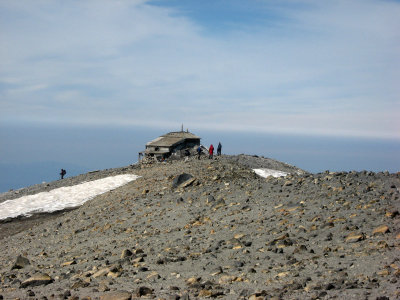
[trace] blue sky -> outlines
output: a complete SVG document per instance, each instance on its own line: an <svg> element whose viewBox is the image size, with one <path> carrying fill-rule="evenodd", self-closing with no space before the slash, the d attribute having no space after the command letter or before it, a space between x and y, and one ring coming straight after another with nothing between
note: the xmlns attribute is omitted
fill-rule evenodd
<svg viewBox="0 0 400 300"><path fill-rule="evenodd" d="M123 1L63 1L59 0L17 1L0 1L0 124L36 124L84 126L139 126L174 129L184 123L186 127L207 130L211 129L250 132L400 139L400 30L400 2L383 0L325 1L300 0L286 1L255 0L251 1L197 1L191 0Z"/></svg>

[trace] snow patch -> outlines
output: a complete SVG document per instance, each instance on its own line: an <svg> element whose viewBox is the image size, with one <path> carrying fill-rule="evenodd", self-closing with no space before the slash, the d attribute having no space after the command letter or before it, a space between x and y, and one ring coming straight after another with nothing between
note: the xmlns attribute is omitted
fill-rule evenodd
<svg viewBox="0 0 400 300"><path fill-rule="evenodd" d="M289 173L277 170L262 168L258 169L253 169L254 172L258 175L262 177L266 178L270 176L277 177L284 177L288 175Z"/></svg>
<svg viewBox="0 0 400 300"><path fill-rule="evenodd" d="M77 207L96 196L104 193L126 184L140 177L132 174L126 174L124 175L120 175L108 177L67 187L63 187L52 190L48 192L43 192L32 195L25 196L11 200L7 200L1 203L0 204L0 220L8 218L14 218L20 216L30 216L35 213L50 212Z"/></svg>

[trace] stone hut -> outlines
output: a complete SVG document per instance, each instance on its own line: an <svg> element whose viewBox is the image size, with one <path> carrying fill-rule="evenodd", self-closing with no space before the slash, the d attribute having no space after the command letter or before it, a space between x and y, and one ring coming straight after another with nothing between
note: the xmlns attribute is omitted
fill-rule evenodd
<svg viewBox="0 0 400 300"><path fill-rule="evenodd" d="M187 131L179 131L177 132L171 132L163 135L151 141L146 144L146 149L139 153L139 162L142 158L162 160L169 158L180 158L195 153L195 149L200 145L200 137L197 136Z"/></svg>

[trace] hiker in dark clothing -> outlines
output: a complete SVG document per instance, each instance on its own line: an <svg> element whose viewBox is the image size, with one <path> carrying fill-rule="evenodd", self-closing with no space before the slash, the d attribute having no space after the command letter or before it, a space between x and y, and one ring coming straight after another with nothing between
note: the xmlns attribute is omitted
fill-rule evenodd
<svg viewBox="0 0 400 300"><path fill-rule="evenodd" d="M217 156L220 156L221 155L222 147L221 143L219 142L218 146L217 147Z"/></svg>
<svg viewBox="0 0 400 300"><path fill-rule="evenodd" d="M62 169L61 170L60 174L61 178L62 180L66 174L66 170Z"/></svg>
<svg viewBox="0 0 400 300"><path fill-rule="evenodd" d="M200 156L202 152L201 146L200 146L197 148L198 158L200 161Z"/></svg>

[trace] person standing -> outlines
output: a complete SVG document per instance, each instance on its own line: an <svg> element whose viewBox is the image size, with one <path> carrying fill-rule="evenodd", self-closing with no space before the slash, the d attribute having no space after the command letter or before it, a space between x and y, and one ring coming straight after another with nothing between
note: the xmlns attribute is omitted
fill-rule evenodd
<svg viewBox="0 0 400 300"><path fill-rule="evenodd" d="M212 159L213 157L214 150L214 146L211 144L209 148L209 159Z"/></svg>
<svg viewBox="0 0 400 300"><path fill-rule="evenodd" d="M61 170L60 174L61 178L62 180L66 174L66 170L62 169Z"/></svg>
<svg viewBox="0 0 400 300"><path fill-rule="evenodd" d="M198 156L198 160L200 160L200 158L202 151L200 144L197 149Z"/></svg>
<svg viewBox="0 0 400 300"><path fill-rule="evenodd" d="M220 156L221 155L222 147L221 143L219 142L218 146L217 147L217 156Z"/></svg>

